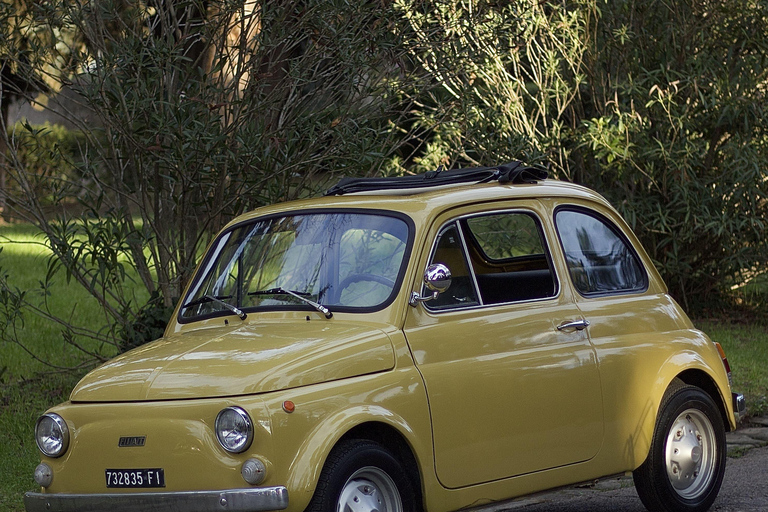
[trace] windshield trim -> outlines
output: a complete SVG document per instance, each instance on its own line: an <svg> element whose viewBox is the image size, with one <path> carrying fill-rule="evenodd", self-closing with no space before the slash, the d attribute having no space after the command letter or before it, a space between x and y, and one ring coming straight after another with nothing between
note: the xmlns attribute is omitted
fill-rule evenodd
<svg viewBox="0 0 768 512"><path fill-rule="evenodd" d="M332 208L315 208L303 210L288 210L283 212L254 217L235 223L221 231L209 246L204 258L198 267L179 304L176 320L178 324L187 324L214 318L232 316L232 312L225 310L208 313L190 318L184 318L182 314L185 304L189 302L210 269L213 261L218 255L226 240L233 231L248 225L283 217L325 214L350 214L375 215L399 219L406 224L408 234L402 262L392 292L387 299L375 306L366 307L358 306L332 306L333 313L353 313L362 314L380 311L390 306L401 291L402 285L411 257L415 235L415 224L412 218L404 213L396 211L370 208L349 208L336 207ZM277 305L244 307L237 305L245 313L277 311L305 311L318 312L308 304L282 304Z"/></svg>

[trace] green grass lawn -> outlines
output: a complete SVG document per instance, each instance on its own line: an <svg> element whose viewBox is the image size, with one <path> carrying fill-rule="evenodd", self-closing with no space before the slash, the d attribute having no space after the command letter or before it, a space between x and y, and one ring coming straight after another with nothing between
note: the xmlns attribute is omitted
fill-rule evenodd
<svg viewBox="0 0 768 512"><path fill-rule="evenodd" d="M26 380L0 383L0 476L0 511L9 512L24 511L22 499L25 492L38 489L32 477L34 469L39 462L39 455L34 439L34 425L38 416L48 408L67 399L69 392L76 383L80 376L75 374L53 374Z"/></svg>
<svg viewBox="0 0 768 512"><path fill-rule="evenodd" d="M700 322L699 328L703 330L715 341L719 342L723 347L731 367L734 390L745 395L749 414L757 416L768 415L768 324L732 324L713 321Z"/></svg>
<svg viewBox="0 0 768 512"><path fill-rule="evenodd" d="M71 367L82 361L82 353L72 346L62 341L62 326L33 314L26 314L19 329L19 337L25 348L16 344L0 343L0 378L10 380L31 377L51 368L39 361L46 361L58 366ZM36 305L43 303L44 297L40 287L40 282L46 274L49 251L43 244L43 239L33 226L27 225L0 226L0 273L7 275L10 287L27 291L27 298ZM98 303L85 289L73 280L67 284L64 272L59 272L46 299L52 311L59 316L70 320L74 325L97 328L105 325L105 320ZM80 339L84 346L105 356L115 355L114 347L91 342L85 339Z"/></svg>
<svg viewBox="0 0 768 512"><path fill-rule="evenodd" d="M31 476L39 460L33 433L35 419L49 407L67 399L70 391L87 369L71 372L60 372L38 360L47 361L58 366L73 367L83 362L83 354L63 340L60 326L35 315L26 314L19 336L26 349L16 344L0 341L0 511L23 511L22 497L24 492L36 488ZM46 274L48 252L33 226L27 225L0 226L0 272L8 275L9 284L13 287L28 291L28 298L36 304L42 301L39 282ZM67 283L62 272L56 279L48 299L52 311L78 325L100 327L105 325L105 319L97 302L84 288L74 281ZM81 340L88 349L108 357L117 353L113 346ZM136 288L137 300L146 300L147 294Z"/></svg>
<svg viewBox="0 0 768 512"><path fill-rule="evenodd" d="M39 414L51 406L66 400L70 391L85 370L65 373L55 372L33 358L19 346L0 342L0 512L23 511L22 495L25 491L37 489L31 475L39 460L33 434L34 423ZM727 323L709 320L697 323L712 339L721 343L726 351L733 373L734 389L746 395L749 413L753 414L768 415L768 325ZM43 247L30 226L0 226L0 240L3 250L0 254L0 267L9 275L12 284L21 289L34 290L46 270L47 249ZM25 317L23 340L37 357L65 366L76 365L83 356L62 341L59 327L34 316ZM49 298L52 309L87 325L102 326L105 321L95 300L77 283L67 283L63 277L58 278ZM114 348L91 346L108 356L114 354Z"/></svg>

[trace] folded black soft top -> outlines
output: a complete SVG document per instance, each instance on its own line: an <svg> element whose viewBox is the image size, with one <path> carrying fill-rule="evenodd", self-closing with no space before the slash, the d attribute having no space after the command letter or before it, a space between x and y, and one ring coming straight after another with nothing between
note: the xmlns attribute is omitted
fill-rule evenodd
<svg viewBox="0 0 768 512"><path fill-rule="evenodd" d="M373 178L344 178L326 192L326 196L382 190L397 190L425 188L467 183L485 183L493 181L516 184L525 183L534 183L548 178L548 173L545 168L537 166L527 166L519 162L512 162L492 167L483 167L445 170L440 169L422 174L397 177Z"/></svg>

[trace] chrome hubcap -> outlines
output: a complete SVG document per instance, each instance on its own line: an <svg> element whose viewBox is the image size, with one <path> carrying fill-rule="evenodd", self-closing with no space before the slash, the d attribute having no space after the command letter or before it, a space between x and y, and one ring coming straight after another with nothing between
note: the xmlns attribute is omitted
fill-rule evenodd
<svg viewBox="0 0 768 512"><path fill-rule="evenodd" d="M337 512L402 512L403 508L399 492L395 483L384 471L375 467L366 467L358 470L348 479L342 489L337 507Z"/></svg>
<svg viewBox="0 0 768 512"><path fill-rule="evenodd" d="M716 444L714 428L708 418L700 411L693 409L688 409L677 417L667 436L665 456L667 475L675 491L682 497L688 499L696 498L706 491L714 475L714 469L716 458Z"/></svg>

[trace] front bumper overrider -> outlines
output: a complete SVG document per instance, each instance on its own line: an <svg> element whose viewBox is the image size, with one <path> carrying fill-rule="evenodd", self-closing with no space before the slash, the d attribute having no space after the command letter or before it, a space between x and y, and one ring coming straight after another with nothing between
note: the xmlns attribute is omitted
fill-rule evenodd
<svg viewBox="0 0 768 512"><path fill-rule="evenodd" d="M746 402L744 396L741 394L736 393L732 393L732 398L735 418L737 423L746 416Z"/></svg>
<svg viewBox="0 0 768 512"><path fill-rule="evenodd" d="M24 499L26 512L132 512L141 511L164 512L249 512L283 510L288 507L288 491L284 486L216 491L162 492L141 493L83 494L66 494L26 493Z"/></svg>

